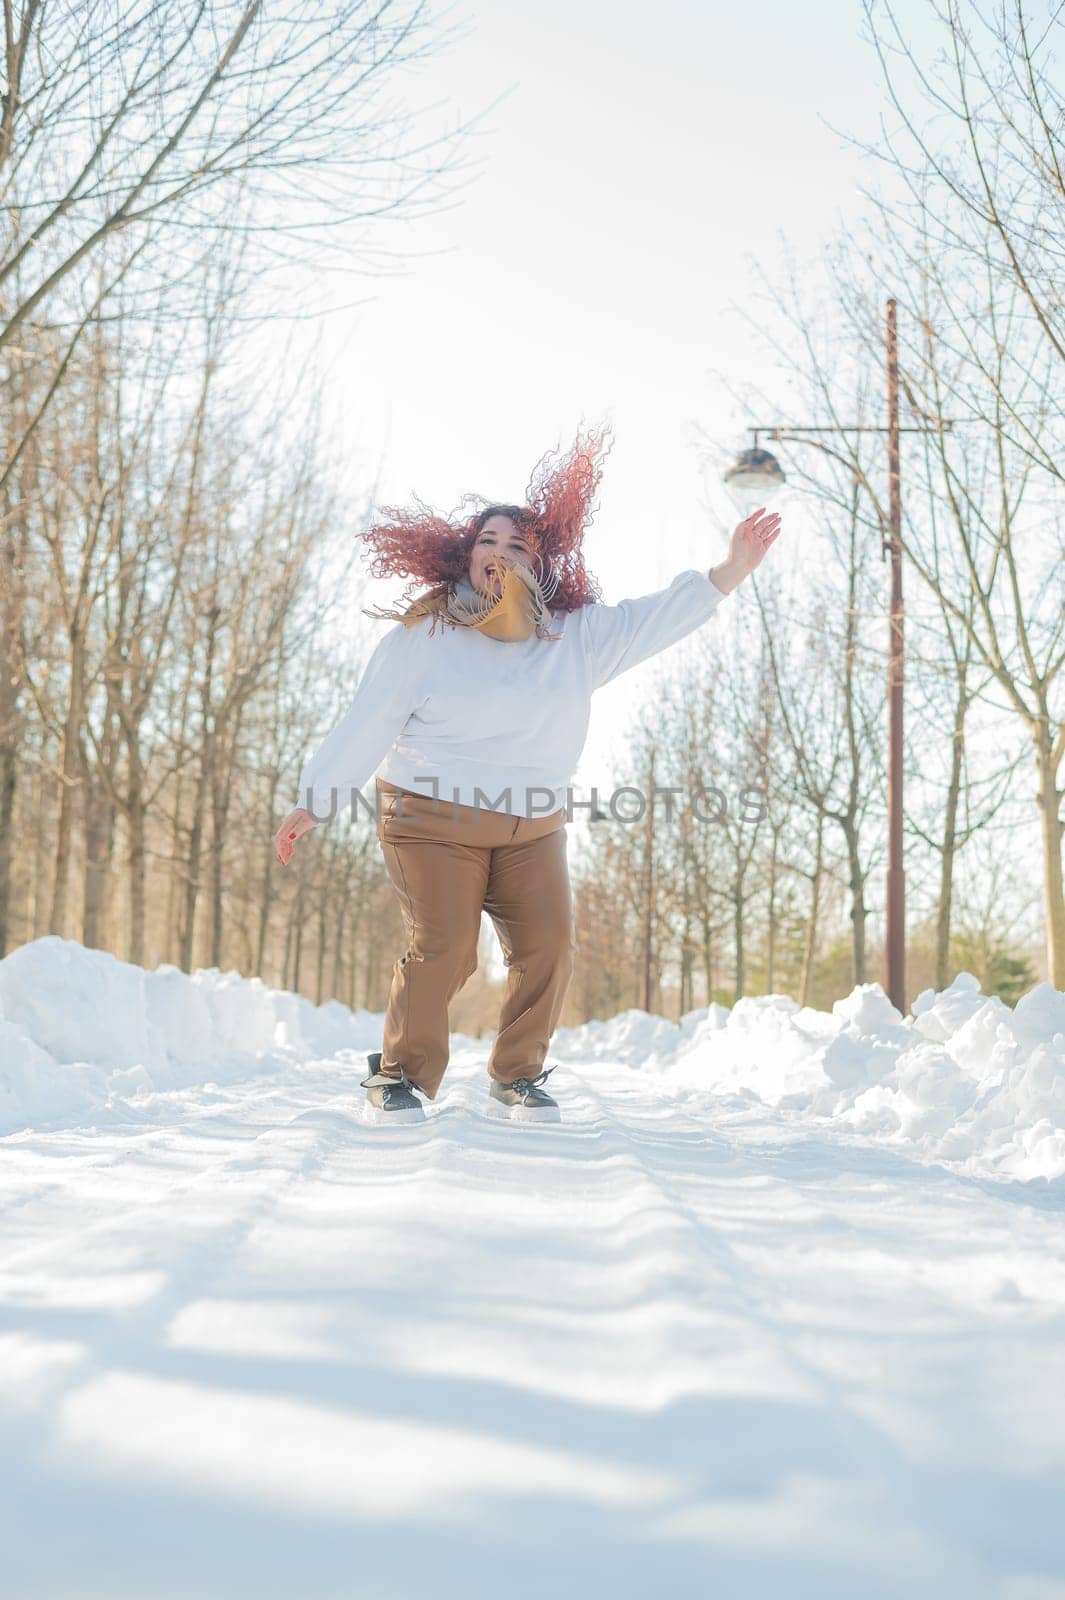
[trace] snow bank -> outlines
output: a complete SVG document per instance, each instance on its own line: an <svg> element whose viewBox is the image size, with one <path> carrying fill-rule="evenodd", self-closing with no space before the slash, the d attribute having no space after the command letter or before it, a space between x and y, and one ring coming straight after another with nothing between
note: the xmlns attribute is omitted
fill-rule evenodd
<svg viewBox="0 0 1065 1600"><path fill-rule="evenodd" d="M639 1019L643 1017L646 1067L661 1073L666 1086L785 1108L815 1122L899 1146L966 1169L1019 1178L1056 1178L1065 1174L1065 994L1044 981L1010 1010L998 997L984 996L974 975L962 972L944 992L923 991L913 1003L913 1016L903 1019L877 983L858 986L827 1015L779 994L742 1000L734 1007L689 1013L670 1041L660 1020L638 1012L556 1033L551 1052L569 1060L640 1060Z"/></svg>
<svg viewBox="0 0 1065 1600"><path fill-rule="evenodd" d="M0 962L0 1133L78 1115L150 1094L202 1083L222 1084L276 1071L347 1048L373 1048L380 1035L380 1017L331 1001L320 1007L291 992L271 989L260 980L213 968L187 974L170 964L148 971L72 941L50 935L22 946Z"/></svg>
<svg viewBox="0 0 1065 1600"><path fill-rule="evenodd" d="M1065 1175L1065 994L1042 982L1011 1009L996 997L984 997L974 976L962 972L944 992L924 991L903 1019L876 983L861 985L825 1014L777 994L687 1012L679 1025L636 1009L554 1034L550 1054L558 1061L615 1063L659 1076L662 1088L683 1100L687 1112L705 1096L707 1118L714 1117L714 1098L780 1109L795 1119L977 1171L1020 1180ZM195 1084L221 1084L278 1072L346 1050L362 1053L379 1045L382 1016L331 1002L321 1006L252 978L208 968L189 975L168 964L150 972L62 938L46 937L21 947L0 963L0 1132L150 1103L151 1095Z"/></svg>

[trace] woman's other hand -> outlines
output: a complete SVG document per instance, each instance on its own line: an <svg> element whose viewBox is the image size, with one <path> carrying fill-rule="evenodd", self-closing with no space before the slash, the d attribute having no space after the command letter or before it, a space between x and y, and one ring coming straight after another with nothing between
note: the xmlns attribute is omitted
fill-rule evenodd
<svg viewBox="0 0 1065 1600"><path fill-rule="evenodd" d="M290 813L276 833L274 840L275 852L281 865L286 867L292 856L295 840L303 834L318 825L312 814L303 808L298 808Z"/></svg>

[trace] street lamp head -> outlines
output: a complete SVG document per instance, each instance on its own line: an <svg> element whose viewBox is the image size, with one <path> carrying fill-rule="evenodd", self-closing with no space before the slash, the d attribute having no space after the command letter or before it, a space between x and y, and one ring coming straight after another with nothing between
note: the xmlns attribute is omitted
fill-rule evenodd
<svg viewBox="0 0 1065 1600"><path fill-rule="evenodd" d="M723 475L723 480L737 505L746 513L767 504L783 487L787 479L776 457L764 449L756 447L742 450L731 467Z"/></svg>

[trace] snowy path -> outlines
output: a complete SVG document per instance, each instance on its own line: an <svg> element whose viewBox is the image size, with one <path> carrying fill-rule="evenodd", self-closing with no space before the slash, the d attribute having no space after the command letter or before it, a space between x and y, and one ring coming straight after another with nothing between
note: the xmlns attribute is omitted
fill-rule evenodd
<svg viewBox="0 0 1065 1600"><path fill-rule="evenodd" d="M1013 1184L967 1177L698 1091L659 1098L653 1076L597 1063L561 1066L552 1078L564 1124L517 1127L482 1119L483 1054L457 1049L426 1126L382 1131L359 1124L361 1051L247 1081L154 1095L140 1114L0 1138L0 1420L6 1464L0 1538L7 1600L229 1600L229 1596L462 1600L484 1596L862 1596L1065 1598L1065 1183Z"/></svg>

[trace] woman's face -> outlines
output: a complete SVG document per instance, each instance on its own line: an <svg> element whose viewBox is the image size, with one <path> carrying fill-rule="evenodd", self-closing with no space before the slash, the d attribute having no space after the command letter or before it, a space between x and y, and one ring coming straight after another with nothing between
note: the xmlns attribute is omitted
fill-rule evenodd
<svg viewBox="0 0 1065 1600"><path fill-rule="evenodd" d="M483 593L500 594L502 589L502 573L499 569L500 562L507 565L521 563L535 571L535 544L531 538L520 530L511 518L497 513L487 520L471 550L469 572L471 584Z"/></svg>

